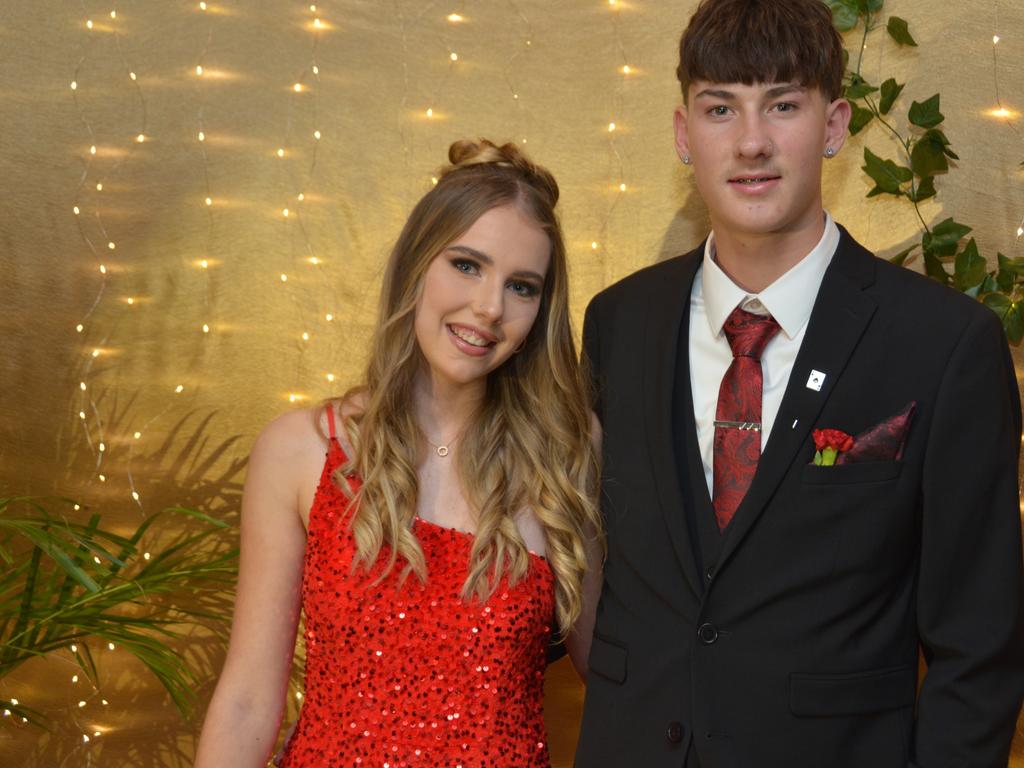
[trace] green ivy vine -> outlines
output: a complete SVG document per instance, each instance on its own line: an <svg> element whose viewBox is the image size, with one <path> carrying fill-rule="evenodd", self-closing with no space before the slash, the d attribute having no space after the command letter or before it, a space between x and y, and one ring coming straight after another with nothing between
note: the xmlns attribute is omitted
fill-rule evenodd
<svg viewBox="0 0 1024 768"><path fill-rule="evenodd" d="M898 125L892 111L905 86L891 77L876 86L862 75L863 54L868 36L882 25L884 0L823 0L832 10L834 26L842 33L861 33L856 61L846 52L847 69L844 82L844 96L852 105L851 135L856 135L876 121L898 145L898 159L882 158L865 146L863 170L875 184L866 197L889 195L906 200L912 205L922 230L921 240L890 258L894 264L909 265L920 256L927 276L980 300L999 315L1011 345L1019 345L1024 337L1024 258L1010 258L998 252L996 269L990 270L973 237L966 239L973 229L951 217L930 226L921 213L920 202L937 195L936 178L950 172L951 162L959 159L942 128L944 117L940 109L940 94L936 93L922 101L913 101L906 113L906 126ZM883 24L889 35L899 46L917 47L907 21L890 14Z"/></svg>

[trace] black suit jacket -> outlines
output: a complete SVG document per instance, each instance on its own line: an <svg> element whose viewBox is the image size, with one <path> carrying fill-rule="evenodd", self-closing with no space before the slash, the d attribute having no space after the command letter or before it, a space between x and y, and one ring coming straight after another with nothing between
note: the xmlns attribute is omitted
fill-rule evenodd
<svg viewBox="0 0 1024 768"><path fill-rule="evenodd" d="M672 398L675 376L685 373L690 291L704 248L642 270L598 294L587 309L583 345L594 374L604 438L602 508L609 542L576 763L577 768L682 766L689 750L704 768L819 768L1004 767L1024 685L1021 540L1017 476L1022 423L1018 387L1004 335L995 313L960 293L874 257L842 230L840 245L825 275L775 423L750 488L725 535L713 574L700 572L694 518L711 510L701 505L695 435L673 435ZM910 401L918 402L902 461L813 467L813 428L837 428L854 435L897 413ZM930 666L916 697L919 646ZM820 392L805 386L812 369L827 374Z"/></svg>

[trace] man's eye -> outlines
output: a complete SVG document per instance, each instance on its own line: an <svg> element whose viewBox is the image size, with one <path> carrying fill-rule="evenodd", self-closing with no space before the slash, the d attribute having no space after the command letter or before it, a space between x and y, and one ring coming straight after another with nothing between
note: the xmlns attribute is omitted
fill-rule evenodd
<svg viewBox="0 0 1024 768"><path fill-rule="evenodd" d="M776 105L776 110L782 112L788 112L793 111L797 109L796 104L786 102Z"/></svg>
<svg viewBox="0 0 1024 768"><path fill-rule="evenodd" d="M712 107L709 111L709 114L716 116L725 116L728 112L728 107L722 105Z"/></svg>

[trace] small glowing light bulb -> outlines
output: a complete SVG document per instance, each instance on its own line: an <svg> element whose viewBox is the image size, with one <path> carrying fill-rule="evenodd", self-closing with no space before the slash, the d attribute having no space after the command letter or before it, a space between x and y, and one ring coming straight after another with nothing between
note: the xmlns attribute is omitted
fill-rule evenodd
<svg viewBox="0 0 1024 768"><path fill-rule="evenodd" d="M102 562L98 556L94 556L94 562L97 564L101 564Z"/></svg>
<svg viewBox="0 0 1024 768"><path fill-rule="evenodd" d="M73 675L71 679L72 681L72 683L77 683L79 678L77 674L75 675Z"/></svg>
<svg viewBox="0 0 1024 768"><path fill-rule="evenodd" d="M632 71L630 66L627 64L622 67L622 71L624 74L628 74Z"/></svg>
<svg viewBox="0 0 1024 768"><path fill-rule="evenodd" d="M198 140L201 142L205 141L205 134L203 131L199 131L198 134Z"/></svg>
<svg viewBox="0 0 1024 768"><path fill-rule="evenodd" d="M78 85L76 81L72 81L70 84L70 88L73 90L77 90Z"/></svg>
<svg viewBox="0 0 1024 768"><path fill-rule="evenodd" d="M142 434L140 431L136 431L133 435L134 439L140 439Z"/></svg>
<svg viewBox="0 0 1024 768"><path fill-rule="evenodd" d="M276 153L279 158L283 158L285 154L285 150L282 148L278 148L276 152Z"/></svg>
<svg viewBox="0 0 1024 768"><path fill-rule="evenodd" d="M132 71L128 73L131 80L136 81L137 77L136 72Z"/></svg>
<svg viewBox="0 0 1024 768"><path fill-rule="evenodd" d="M1017 228L1017 237L1019 238L1023 236L1024 236L1024 226L1022 226Z"/></svg>
<svg viewBox="0 0 1024 768"><path fill-rule="evenodd" d="M76 330L79 334L80 333L84 330L84 326L82 324L78 324L77 326L76 324Z"/></svg>
<svg viewBox="0 0 1024 768"><path fill-rule="evenodd" d="M84 411L80 411L79 414L80 419L84 420L86 419L86 415Z"/></svg>
<svg viewBox="0 0 1024 768"><path fill-rule="evenodd" d="M90 148L90 154L95 155L97 151L97 149L95 145L91 145Z"/></svg>
<svg viewBox="0 0 1024 768"><path fill-rule="evenodd" d="M293 90L297 93L302 92L303 88L302 84L300 83L295 83L293 86Z"/></svg>
<svg viewBox="0 0 1024 768"><path fill-rule="evenodd" d="M200 261L200 265L203 269L207 269L209 265L209 263L207 259L203 259Z"/></svg>
<svg viewBox="0 0 1024 768"><path fill-rule="evenodd" d="M301 336L302 340L307 341L311 338L308 332L303 332Z"/></svg>
<svg viewBox="0 0 1024 768"><path fill-rule="evenodd" d="M127 299L127 303L130 305L134 305L135 301L134 297L128 297Z"/></svg>
<svg viewBox="0 0 1024 768"><path fill-rule="evenodd" d="M304 193L299 193L297 196L298 201L304 201L305 198Z"/></svg>
<svg viewBox="0 0 1024 768"><path fill-rule="evenodd" d="M452 23L458 23L463 21L463 17L457 13L452 13L447 16L447 20Z"/></svg>
<svg viewBox="0 0 1024 768"><path fill-rule="evenodd" d="M211 197L206 197L205 200L205 204L208 206L212 206L213 201Z"/></svg>
<svg viewBox="0 0 1024 768"><path fill-rule="evenodd" d="M314 3L309 6L309 10L314 13L316 12L317 7Z"/></svg>
<svg viewBox="0 0 1024 768"><path fill-rule="evenodd" d="M143 143L145 140L145 135L141 133L137 135L136 140L139 143Z"/></svg>
<svg viewBox="0 0 1024 768"><path fill-rule="evenodd" d="M99 476L98 474L98 479L102 482L106 482L106 478L105 475L101 474Z"/></svg>
<svg viewBox="0 0 1024 768"><path fill-rule="evenodd" d="M149 560L151 559L151 555L148 551L143 554L143 558L148 561Z"/></svg>
<svg viewBox="0 0 1024 768"><path fill-rule="evenodd" d="M110 13L110 15L112 19L116 19L117 17L117 15L116 10L112 10Z"/></svg>
<svg viewBox="0 0 1024 768"><path fill-rule="evenodd" d="M199 8L204 11L206 11L208 7L206 1L201 1L203 2L199 2Z"/></svg>
<svg viewBox="0 0 1024 768"><path fill-rule="evenodd" d="M100 452L105 452L105 443L101 442L98 444L98 448Z"/></svg>
<svg viewBox="0 0 1024 768"><path fill-rule="evenodd" d="M280 277L281 282L287 282L288 278L286 274L282 273Z"/></svg>
<svg viewBox="0 0 1024 768"><path fill-rule="evenodd" d="M84 382L80 382L79 386L81 391L86 391L87 389L87 384Z"/></svg>
<svg viewBox="0 0 1024 768"><path fill-rule="evenodd" d="M329 382L334 382L335 378L334 374L332 373L327 373L326 376L326 380Z"/></svg>
<svg viewBox="0 0 1024 768"><path fill-rule="evenodd" d="M98 357L100 353L100 349L94 349L91 354L93 358L94 358Z"/></svg>
<svg viewBox="0 0 1024 768"><path fill-rule="evenodd" d="M175 390L174 390L176 394L180 394L183 390L184 389L183 385L180 384L176 386Z"/></svg>
<svg viewBox="0 0 1024 768"><path fill-rule="evenodd" d="M314 27L318 29L322 27L322 23L319 17L314 20Z"/></svg>
<svg viewBox="0 0 1024 768"><path fill-rule="evenodd" d="M999 43L1001 38L997 35L993 35L992 41L994 45Z"/></svg>
<svg viewBox="0 0 1024 768"><path fill-rule="evenodd" d="M297 397L295 394L290 394L289 397L289 401L293 403L296 401Z"/></svg>
<svg viewBox="0 0 1024 768"><path fill-rule="evenodd" d="M90 30L92 30L94 26L92 20L87 20L86 25L86 27Z"/></svg>
<svg viewBox="0 0 1024 768"><path fill-rule="evenodd" d="M329 313L328 312L325 316L325 320L328 322L332 322L334 318L333 314Z"/></svg>
<svg viewBox="0 0 1024 768"><path fill-rule="evenodd" d="M616 129L616 123L611 121L608 125L608 131L613 133Z"/></svg>
<svg viewBox="0 0 1024 768"><path fill-rule="evenodd" d="M451 52L450 55L450 59L453 63L454 62L458 61L458 54L455 52Z"/></svg>
<svg viewBox="0 0 1024 768"><path fill-rule="evenodd" d="M995 117L1000 118L1005 118L1009 117L1011 113L1004 107L999 107L992 110L990 114Z"/></svg>
<svg viewBox="0 0 1024 768"><path fill-rule="evenodd" d="M205 334L209 333L210 330L209 325L204 323L202 326L202 332Z"/></svg>
<svg viewBox="0 0 1024 768"><path fill-rule="evenodd" d="M139 496L138 492L134 491L131 494L134 501L138 502L140 497Z"/></svg>
<svg viewBox="0 0 1024 768"><path fill-rule="evenodd" d="M431 177L432 184L435 185L438 183L438 178L436 177Z"/></svg>
<svg viewBox="0 0 1024 768"><path fill-rule="evenodd" d="M103 184L100 182L99 181L96 185L96 190L98 191L102 191L103 189Z"/></svg>
<svg viewBox="0 0 1024 768"><path fill-rule="evenodd" d="M288 218L290 214L290 212L288 208L283 208L282 213L283 217Z"/></svg>
<svg viewBox="0 0 1024 768"><path fill-rule="evenodd" d="M107 270L104 264L101 264L99 268L100 272L105 275L107 272ZM129 304L133 303L133 299L129 299L128 302Z"/></svg>
<svg viewBox="0 0 1024 768"><path fill-rule="evenodd" d="M73 211L76 216L80 214L80 209L77 205L73 207Z"/></svg>
<svg viewBox="0 0 1024 768"><path fill-rule="evenodd" d="M115 644L111 642L109 642L108 645L108 650L112 651L115 650Z"/></svg>
<svg viewBox="0 0 1024 768"><path fill-rule="evenodd" d="M70 647L71 652L73 653L77 653L77 645L73 643ZM77 509L77 504L76 507ZM77 678L77 674L76 677ZM76 680L77 683L77 679Z"/></svg>
<svg viewBox="0 0 1024 768"><path fill-rule="evenodd" d="M86 702L84 700L80 700L78 703L78 708L82 708L86 706ZM87 740L88 740L88 737L83 737Z"/></svg>
<svg viewBox="0 0 1024 768"><path fill-rule="evenodd" d="M313 74L318 75L319 73L319 69L317 65L312 65L312 70Z"/></svg>
<svg viewBox="0 0 1024 768"><path fill-rule="evenodd" d="M86 734L82 734L82 737L83 743L88 743L90 740L89 736ZM84 702L83 702L79 704L81 705L79 706L84 706Z"/></svg>
<svg viewBox="0 0 1024 768"><path fill-rule="evenodd" d="M79 504L75 504L74 503L73 508L76 512L81 510L81 506ZM76 646L72 645L70 650L74 651L76 650Z"/></svg>
<svg viewBox="0 0 1024 768"><path fill-rule="evenodd" d="M518 93L513 93L513 99L518 101L519 97Z"/></svg>
<svg viewBox="0 0 1024 768"><path fill-rule="evenodd" d="M204 70L202 66L201 65L197 65L195 69L197 75L201 76L202 75L203 75Z"/></svg>
<svg viewBox="0 0 1024 768"><path fill-rule="evenodd" d="M302 692L298 691L296 693L296 698L301 700L303 697L303 696Z"/></svg>
<svg viewBox="0 0 1024 768"><path fill-rule="evenodd" d="M313 132L314 139L319 140L321 137L321 133L318 129Z"/></svg>
<svg viewBox="0 0 1024 768"><path fill-rule="evenodd" d="M309 260L311 264L315 265L319 265L320 261L318 257L312 256Z"/></svg>
<svg viewBox="0 0 1024 768"><path fill-rule="evenodd" d="M626 184L624 183L620 183L619 188L620 191L625 192L626 190Z"/></svg>
<svg viewBox="0 0 1024 768"><path fill-rule="evenodd" d="M592 250L597 250L599 246L598 245L597 241L593 241L592 240L591 245Z"/></svg>
<svg viewBox="0 0 1024 768"><path fill-rule="evenodd" d="M108 249L112 250L116 250L116 245L113 241L109 241L108 244Z"/></svg>
<svg viewBox="0 0 1024 768"><path fill-rule="evenodd" d="M102 733L98 731L94 731L93 736L95 737L99 737L101 734Z"/></svg>
<svg viewBox="0 0 1024 768"><path fill-rule="evenodd" d="M426 115L429 119L433 117L433 109L429 107L426 111Z"/></svg>

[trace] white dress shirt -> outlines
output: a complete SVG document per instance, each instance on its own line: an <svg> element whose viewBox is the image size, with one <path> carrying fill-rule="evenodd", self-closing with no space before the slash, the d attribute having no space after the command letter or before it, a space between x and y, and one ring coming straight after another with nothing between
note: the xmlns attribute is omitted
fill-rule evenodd
<svg viewBox="0 0 1024 768"><path fill-rule="evenodd" d="M772 315L782 328L765 348L761 360L763 374L761 448L763 452L771 433L822 280L839 242L839 230L826 211L824 233L815 248L773 283L758 294L750 294L735 284L718 265L715 259L714 233L708 237L702 264L695 277L691 292L689 327L689 357L690 379L698 441L709 493L713 492L713 454L714 424L721 381L734 357L722 327L730 313L738 306L751 313Z"/></svg>

